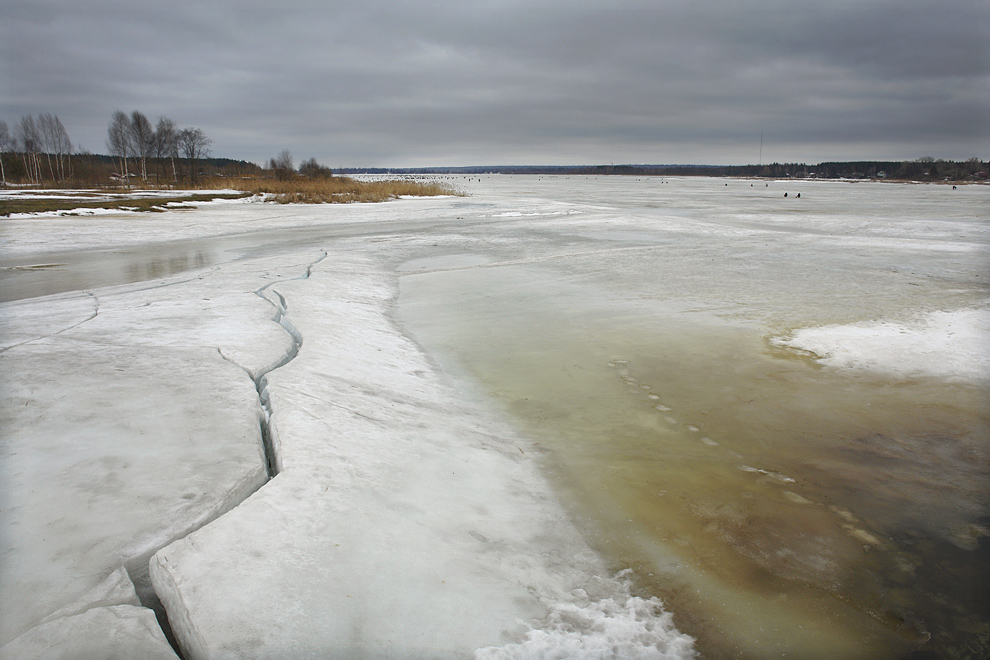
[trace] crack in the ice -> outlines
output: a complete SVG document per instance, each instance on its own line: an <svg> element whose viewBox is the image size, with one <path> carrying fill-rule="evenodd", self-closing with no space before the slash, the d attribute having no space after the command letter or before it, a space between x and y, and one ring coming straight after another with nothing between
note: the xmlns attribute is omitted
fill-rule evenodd
<svg viewBox="0 0 990 660"><path fill-rule="evenodd" d="M290 362L297 356L303 341L301 333L287 318L287 301L282 294L271 288L280 282L272 282L253 292L276 308L272 320L282 326L292 339L292 348L274 364L257 372L252 371L224 354L221 348L217 349L221 357L244 371L255 384L262 412L260 422L262 442L266 461L266 469L269 480L275 476L281 468L274 428L270 425L271 411L266 375ZM170 625L166 611L150 580L147 562L131 560L124 564L142 604L153 611L166 638L179 658L183 659L182 649ZM94 305L91 315L72 325L42 337L38 337L0 349L0 353L19 346L64 333L96 318L100 310L100 298L88 291L82 292L91 297ZM310 277L314 268L327 257L328 253L324 251L320 258L307 265L303 275L283 281L304 280ZM206 520L165 543L164 547L212 522L219 516L212 515ZM134 289L129 293L167 287L202 278L198 276L184 280ZM150 557L154 556L161 548L150 552ZM268 296L269 288L274 296Z"/></svg>
<svg viewBox="0 0 990 660"><path fill-rule="evenodd" d="M0 353L31 343L56 336L78 327L94 319L98 316L100 307L99 298L88 290L81 292L91 297L93 302L94 307L91 315L86 318L81 320L74 324L52 333L43 336L37 337L6 347L0 349Z"/></svg>
<svg viewBox="0 0 990 660"><path fill-rule="evenodd" d="M151 285L138 288L128 289L123 293L131 294L132 293L148 291L166 288L192 282L214 274L220 270L220 266L216 266L206 271L181 280L165 281L160 281Z"/></svg>
<svg viewBox="0 0 990 660"><path fill-rule="evenodd" d="M292 340L292 345L283 357L274 364L255 372L250 370L227 357L218 349L221 357L244 370L254 383L258 394L261 411L260 424L261 441L266 463L266 469L269 479L277 475L281 469L281 460L277 432L270 422L272 414L267 375L291 362L298 355L303 343L303 336L287 317L288 304L284 296L273 287L280 282L272 282L258 289L253 293L275 307L275 315L271 319L277 323L288 333ZM311 276L313 268L327 257L328 253L324 251L320 258L308 264L302 276L282 281L305 280Z"/></svg>
<svg viewBox="0 0 990 660"><path fill-rule="evenodd" d="M352 408L321 398L297 389L296 393L308 397L328 406L337 408L346 412L383 426L387 423L384 420L378 419L362 413ZM304 409L302 410L315 418L316 415Z"/></svg>
<svg viewBox="0 0 990 660"><path fill-rule="evenodd" d="M269 480L275 476L282 467L278 453L277 438L273 438L274 428L270 425L271 411L266 378L267 374L283 366L296 357L302 344L302 336L292 323L285 318L287 303L284 297L276 291L272 291L277 297L277 303L265 295L268 289L278 283L273 282L253 292L275 307L276 313L272 320L280 324L292 338L294 344L288 353L275 364L256 373L223 354L222 350L218 347L218 352L223 359L243 370L254 383L258 393L262 414L260 420L261 441L265 456L267 476ZM174 633L168 618L168 614L148 576L148 587L141 596L142 603L154 611L165 636L180 659L184 658L181 646ZM304 274L291 280L308 279L312 273L312 269L327 257L328 253L324 251L321 257L308 265ZM147 574L148 566L145 562L142 570L128 571L136 585L143 582L143 576ZM171 540L162 547L166 546L211 522L211 520L181 536ZM161 548L151 553L153 558Z"/></svg>

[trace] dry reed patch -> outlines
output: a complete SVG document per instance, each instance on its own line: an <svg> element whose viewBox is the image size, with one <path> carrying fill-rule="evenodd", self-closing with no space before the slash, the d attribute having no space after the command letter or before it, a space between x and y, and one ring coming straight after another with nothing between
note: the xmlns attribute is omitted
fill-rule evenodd
<svg viewBox="0 0 990 660"><path fill-rule="evenodd" d="M336 177L321 179L306 179L300 178L283 181L272 179L216 179L204 184L209 187L226 188L234 187L251 193L272 195L271 199L279 203L328 203L379 202L404 196L421 196L464 195L452 185L440 182L405 180L359 181L346 177Z"/></svg>

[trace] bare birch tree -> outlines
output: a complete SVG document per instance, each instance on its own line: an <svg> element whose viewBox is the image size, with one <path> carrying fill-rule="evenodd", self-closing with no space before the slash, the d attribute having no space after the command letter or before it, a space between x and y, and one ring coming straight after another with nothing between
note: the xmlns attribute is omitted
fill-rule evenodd
<svg viewBox="0 0 990 660"><path fill-rule="evenodd" d="M270 159L270 167L273 171L277 180L284 181L290 179L295 170L294 169L293 156L289 150L283 149L277 157Z"/></svg>
<svg viewBox="0 0 990 660"><path fill-rule="evenodd" d="M59 182L64 181L67 175L65 164L65 158L71 150L71 142L63 125L57 116L50 113L42 113L38 115L37 126L40 133L47 162L53 182ZM54 154L55 160L54 166L51 159Z"/></svg>
<svg viewBox="0 0 990 660"><path fill-rule="evenodd" d="M189 170L190 184L193 184L195 179L195 161L207 157L209 153L209 147L212 142L200 128L185 128L178 135L178 144L183 156L188 160Z"/></svg>
<svg viewBox="0 0 990 660"><path fill-rule="evenodd" d="M16 138L21 150L25 168L32 183L41 183L41 169L38 155L42 146L42 139L36 123L31 114L22 116L17 128Z"/></svg>
<svg viewBox="0 0 990 660"><path fill-rule="evenodd" d="M155 155L160 164L164 158L170 159L172 174L172 178L173 184L177 179L177 175L175 165L175 160L178 156L178 129L176 123L167 117L161 116L158 121L155 132Z"/></svg>
<svg viewBox="0 0 990 660"><path fill-rule="evenodd" d="M130 128L130 136L135 155L140 158L142 180L147 184L147 158L154 153L155 140L154 131L149 121L145 115L136 110L132 112L129 128Z"/></svg>
<svg viewBox="0 0 990 660"><path fill-rule="evenodd" d="M3 166L3 155L12 149L12 139L6 121L0 120L0 177L2 177L2 182L5 187L7 183L5 176L5 172Z"/></svg>
<svg viewBox="0 0 990 660"><path fill-rule="evenodd" d="M37 122L37 126L41 137L43 150L46 157L49 170L53 183L58 180L52 164L51 156L54 151L55 136L54 117L51 113L40 113Z"/></svg>
<svg viewBox="0 0 990 660"><path fill-rule="evenodd" d="M310 179L323 179L332 178L333 174L330 168L320 164L314 156L308 160L302 162L298 169L299 173Z"/></svg>
<svg viewBox="0 0 990 660"><path fill-rule="evenodd" d="M54 118L55 126L55 146L62 180L72 177L71 158L71 154L73 149L73 145L63 124L56 115Z"/></svg>
<svg viewBox="0 0 990 660"><path fill-rule="evenodd" d="M125 113L119 110L113 113L112 118L108 126L107 147L111 156L116 156L120 161L120 174L128 181L127 159L132 151L130 139L130 121Z"/></svg>

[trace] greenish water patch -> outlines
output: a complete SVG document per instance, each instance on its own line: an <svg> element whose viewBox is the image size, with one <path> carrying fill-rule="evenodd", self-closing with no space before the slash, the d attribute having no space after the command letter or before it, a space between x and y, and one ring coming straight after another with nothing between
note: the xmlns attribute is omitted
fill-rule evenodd
<svg viewBox="0 0 990 660"><path fill-rule="evenodd" d="M540 450L542 465L590 540L617 568L632 567L643 590L664 599L681 629L699 638L699 648L707 658L855 658L962 657L987 655L989 630L985 580L988 453L986 392L974 386L929 380L896 381L821 368L806 357L771 347L759 326L727 321L684 305L609 297L577 277L527 265L420 274L403 277L400 315L407 328L451 372L474 384L515 420Z"/></svg>

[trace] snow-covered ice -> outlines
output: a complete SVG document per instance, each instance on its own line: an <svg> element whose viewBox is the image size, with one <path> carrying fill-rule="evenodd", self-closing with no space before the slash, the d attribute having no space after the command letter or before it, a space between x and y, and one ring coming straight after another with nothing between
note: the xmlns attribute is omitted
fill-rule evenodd
<svg viewBox="0 0 990 660"><path fill-rule="evenodd" d="M0 649L0 657L8 659L34 658L48 660L76 660L93 658L120 660L139 658L151 660L176 660L176 655L166 639L152 611L143 607L131 605L115 605L88 609L80 614L39 624Z"/></svg>
<svg viewBox="0 0 990 660"><path fill-rule="evenodd" d="M460 400L413 342L402 335L388 317L396 283L375 261L336 250L303 280L280 283L276 290L289 303L287 316L305 339L298 357L267 377L282 470L268 485L223 518L161 550L152 561L152 579L191 657L266 657L275 648L292 658L331 652L342 657L417 658L468 657L475 648L510 642L524 630L519 622L544 617L546 605L562 602L605 569L583 542L526 455L530 444Z"/></svg>
<svg viewBox="0 0 990 660"><path fill-rule="evenodd" d="M156 214L5 219L0 280L9 293L0 307L0 366L4 371L0 597L3 658L84 654L95 635L116 635L130 656L169 657L147 604L160 597L187 658L258 657L606 657L691 658L696 644L673 623L707 636L700 644L754 657L766 652L890 658L916 626L895 634L861 611L822 621L818 605L843 608L833 593L815 601L813 583L781 599L723 583L719 571L688 563L701 538L679 528L665 547L604 491L595 498L611 519L598 521L574 502L583 482L571 479L538 424L578 417L621 396L636 404L609 443L621 460L596 464L593 471L649 488L649 509L683 498L691 516L705 518L712 547L736 543L747 558L740 575L783 569L789 584L841 580L869 537L873 556L924 572L924 562L884 535L897 525L828 501L801 472L718 432L727 413L760 414L744 378L754 359L775 397L791 394L805 352L813 352L839 380L846 371L916 378L935 402L943 382L966 394L986 380L987 222L986 189L787 181L765 190L740 181L504 177L459 183L472 197L398 200L381 205L275 206L248 200ZM965 549L978 544L978 469L965 467L986 448L942 441L936 457L941 470L961 470L950 494L922 507L955 506L931 534ZM638 423L666 448L660 455L720 492L684 491L634 471L659 454L655 446L620 444ZM710 623L663 609L655 585L722 617ZM904 448L881 435L865 448L892 463L930 450L923 442ZM712 374L723 380L694 415L678 397ZM859 473L837 472L830 456L801 456L823 474L863 487ZM529 401L506 384L514 370L532 380ZM582 379L604 385L567 402L569 382ZM676 377L681 361L711 369ZM941 485L921 471L919 494ZM539 311L559 325L525 325ZM467 359L490 350L494 367ZM269 481L263 434L277 473ZM504 345L521 327L533 336ZM745 527L749 536L736 538L728 522ZM781 198L782 185L803 197ZM755 624L775 633L754 637Z"/></svg>
<svg viewBox="0 0 990 660"><path fill-rule="evenodd" d="M276 362L292 344L283 329L271 322L272 306L250 292L234 295L222 286L223 274L206 272L193 277L13 302L3 305L1 363L5 378L3 409L3 589L0 641L9 641L122 565L147 590L147 558L166 543L217 517L262 485L267 478L259 433L258 392L242 370L223 356L257 366ZM244 356L244 345L253 346L251 356Z"/></svg>
<svg viewBox="0 0 990 660"><path fill-rule="evenodd" d="M275 258L228 262L159 280L5 303L2 355L10 379L5 402L5 472L12 476L4 513L4 625L13 658L51 634L51 614L124 565L138 583L148 555L163 546L151 563L152 578L187 657L270 657L274 649L395 657L461 657L480 647L520 641L528 626L593 581L613 585L600 598L622 597L622 580L599 580L608 570L582 540L528 457L527 441L460 398L421 351L389 319L398 284L383 259L336 253L323 265L320 249L293 249ZM305 340L299 357L259 381L272 412L270 424L280 474L241 504L265 480L254 379L280 363L293 351L292 337L274 321L273 301L286 306L286 320ZM104 619L130 617L134 603L105 604L57 621L99 626ZM115 216L99 227L78 225L77 247L103 248L120 224ZM186 228L191 236L231 227L206 222ZM156 232L129 226L137 244ZM25 233L8 233L12 254Z"/></svg>
<svg viewBox="0 0 990 660"><path fill-rule="evenodd" d="M790 337L774 339L775 344L808 351L820 357L822 363L839 368L875 370L904 377L923 375L949 379L990 380L990 308L957 309L951 312L935 311L905 322L883 321L862 322L853 324L822 326L795 330Z"/></svg>
<svg viewBox="0 0 990 660"><path fill-rule="evenodd" d="M165 660L175 660L176 656L165 637L152 611L142 607L130 578L124 568L120 567L109 575L105 580L73 602L47 616L35 626L0 648L0 658L13 660L19 658L35 658L75 660L89 658L118 658L122 660L136 657Z"/></svg>

